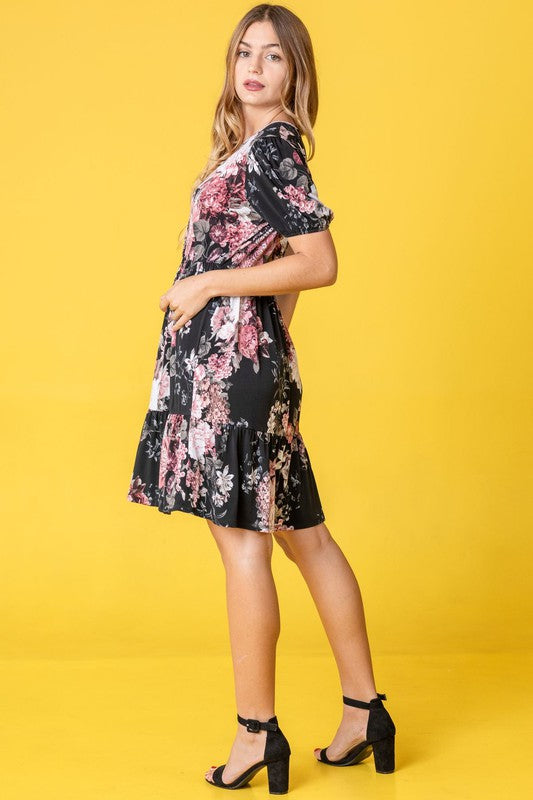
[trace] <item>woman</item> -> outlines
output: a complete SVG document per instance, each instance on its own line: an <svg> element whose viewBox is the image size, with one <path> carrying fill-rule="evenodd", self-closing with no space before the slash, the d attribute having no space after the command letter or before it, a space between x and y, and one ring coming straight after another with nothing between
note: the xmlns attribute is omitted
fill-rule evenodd
<svg viewBox="0 0 533 800"><path fill-rule="evenodd" d="M194 187L181 264L172 287L161 297L160 308L165 312L157 356L150 405L143 426L128 496L132 502L154 506L167 515L178 509L205 518L220 552L226 573L227 603L237 705L237 732L227 763L206 771L205 780L221 788L242 787L262 766L267 766L270 793L287 793L290 748L274 713L275 650L280 630L278 599L271 569L273 537L300 570L312 594L336 658L343 692L343 718L329 747L314 750L321 763L343 766L358 763L373 751L377 772L393 772L395 727L375 687L359 586L348 562L328 530L308 454L299 428L302 388L294 344L288 330L299 291L334 284L338 263L329 228L334 212L319 200L307 163L301 130L311 139L317 112L317 81L311 42L304 24L285 7L265 4L252 8L235 28L228 50L226 82L215 115L212 158Z"/></svg>

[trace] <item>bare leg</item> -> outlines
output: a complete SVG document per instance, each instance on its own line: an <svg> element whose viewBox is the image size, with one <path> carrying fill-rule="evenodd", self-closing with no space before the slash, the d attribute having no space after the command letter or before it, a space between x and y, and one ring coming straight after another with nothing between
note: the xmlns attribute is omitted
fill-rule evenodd
<svg viewBox="0 0 533 800"><path fill-rule="evenodd" d="M366 701L377 696L365 620L363 603L358 582L349 563L325 524L325 522L313 527L299 530L276 532L274 536L289 558L295 562L308 586L323 624L337 664L343 695ZM327 750L327 756L332 759L341 758L352 746L365 739L369 711L342 704L343 716L336 734ZM314 753L318 757L319 747Z"/></svg>
<svg viewBox="0 0 533 800"><path fill-rule="evenodd" d="M209 527L220 551L226 574L226 597L235 686L236 710L243 717L266 721L275 714L275 667L276 647L280 632L280 619L278 599L271 568L273 542L271 533L218 526L208 520ZM222 776L223 781L230 782L248 767L262 759L264 755L267 731L262 730L257 733L250 732L235 719L237 729L235 739ZM204 774L209 780L213 771L213 767Z"/></svg>

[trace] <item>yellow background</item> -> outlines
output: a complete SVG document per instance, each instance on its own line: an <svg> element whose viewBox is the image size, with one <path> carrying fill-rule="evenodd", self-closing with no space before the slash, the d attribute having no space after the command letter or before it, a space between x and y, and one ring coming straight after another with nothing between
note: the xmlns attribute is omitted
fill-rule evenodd
<svg viewBox="0 0 533 800"><path fill-rule="evenodd" d="M331 532L346 553L362 585L372 645L376 653L523 650L531 647L531 214L531 4L524 2L360 2L350 5L291 4L309 28L315 47L321 92L316 157L309 163L320 195L337 213L331 229L339 254L339 278L333 287L302 293L291 329L298 352L304 390L301 422ZM187 221L189 188L207 157L212 113L222 83L225 46L234 24L250 5L209 3L186 10L172 2L3 3L2 43L3 399L1 635L3 656L157 655L226 648L223 567L205 520L180 512L170 516L125 501L134 455L148 401L162 315L158 299L171 284L179 260L178 233ZM306 588L278 548L275 559L286 646L324 651L328 645Z"/></svg>
<svg viewBox="0 0 533 800"><path fill-rule="evenodd" d="M532 361L531 357L532 7L528 1L291 2L311 32L317 60L320 94L316 157L309 163L321 198L336 211L331 229L340 259L336 285L302 293L291 328L304 384L301 424L331 532L346 554L361 584L377 684L397 725L397 775L377 776L370 761L354 770L329 770L313 760L312 748L332 741L342 705L333 657L309 593L296 568L276 546L274 564L283 624L278 649L276 709L292 747L291 786L307 800L323 795L408 800L526 797L531 688ZM225 49L233 27L252 4L236 3L1 1L2 406L0 620L1 786L4 799L109 800L213 796L202 773L228 756L236 726L222 562L205 520L178 512L168 516L125 500L148 400L162 318L158 300L172 282L180 259L179 232L187 222L190 186L207 159L214 106L222 85ZM264 770L253 783L266 794Z"/></svg>

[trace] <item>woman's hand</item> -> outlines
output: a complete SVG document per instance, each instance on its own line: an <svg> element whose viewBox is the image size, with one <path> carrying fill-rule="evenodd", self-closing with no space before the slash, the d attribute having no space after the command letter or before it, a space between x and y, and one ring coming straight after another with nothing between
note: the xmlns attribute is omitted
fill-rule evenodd
<svg viewBox="0 0 533 800"><path fill-rule="evenodd" d="M159 305L164 312L169 305L172 310L169 316L177 321L170 328L174 331L182 327L205 306L211 297L208 287L207 272L187 277L175 281L172 287L161 297Z"/></svg>

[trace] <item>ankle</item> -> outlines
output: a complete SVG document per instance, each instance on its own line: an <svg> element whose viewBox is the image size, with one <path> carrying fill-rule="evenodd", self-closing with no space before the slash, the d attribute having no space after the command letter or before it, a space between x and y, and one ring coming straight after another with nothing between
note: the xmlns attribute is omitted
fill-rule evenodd
<svg viewBox="0 0 533 800"><path fill-rule="evenodd" d="M237 738L245 744L253 744L265 740L267 735L267 731L263 730L257 731L249 731L244 727L238 723Z"/></svg>
<svg viewBox="0 0 533 800"><path fill-rule="evenodd" d="M365 691L357 690L351 690L345 691L343 688L342 692L343 696L359 700L363 702L370 702L370 700L376 699L378 695L377 691L369 690ZM353 706L349 706L347 707L356 708ZM346 708L347 704L344 704Z"/></svg>
<svg viewBox="0 0 533 800"><path fill-rule="evenodd" d="M343 719L347 719L351 720L358 719L364 719L368 718L370 711L369 709L365 709L353 707L348 706L344 705L342 715Z"/></svg>

